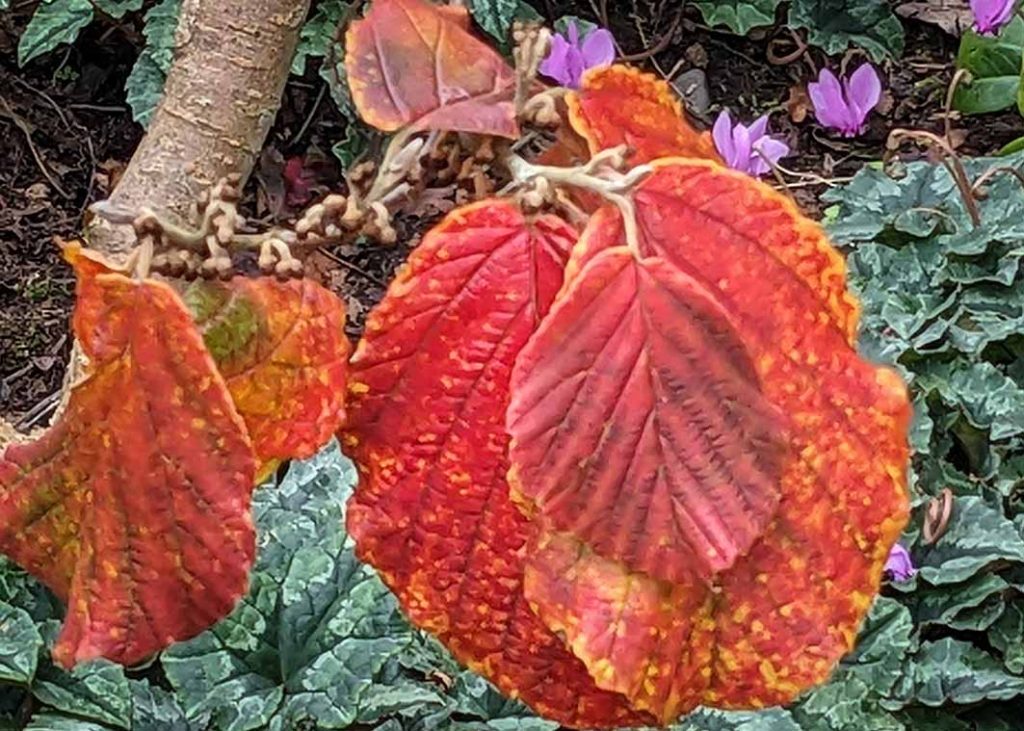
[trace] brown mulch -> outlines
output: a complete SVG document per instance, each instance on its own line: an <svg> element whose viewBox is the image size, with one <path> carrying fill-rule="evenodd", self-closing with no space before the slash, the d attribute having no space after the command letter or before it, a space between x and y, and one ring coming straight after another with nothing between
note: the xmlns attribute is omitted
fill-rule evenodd
<svg viewBox="0 0 1024 731"><path fill-rule="evenodd" d="M20 70L14 60L14 45L31 7L0 16L0 395L0 414L23 428L46 422L60 388L69 347L68 323L74 283L52 240L75 237L86 205L104 197L143 133L124 104L123 84L141 45L140 20L127 18L114 27L95 22L72 47L62 48ZM637 10L611 13L610 24L627 55L661 44L662 50L641 62L666 74L703 69L712 105L694 121L708 127L723 106L747 121L771 111L774 130L784 135L797 153L783 163L792 170L839 182L867 162L880 159L888 131L896 126L941 130L945 91L951 77L957 41L934 26L907 20L907 53L899 63L886 68L888 96L883 114L875 114L868 134L853 141L830 138L812 123L794 123L789 113L801 111L798 98L787 108L792 87L806 81L826 59L815 51L788 64L770 64L765 53L775 34L782 53L792 46L785 31L770 31L745 39L702 27L694 10L689 8L668 37L679 4L677 0L611 0L610 7L629 6ZM281 206L282 165L298 155L317 173L313 193L339 187L340 171L330 154L331 144L343 136L345 124L312 66L304 77L292 79L257 173L249 185L243 207L250 218L268 223L287 213ZM358 337L367 311L378 300L425 223L405 219L399 223L406 244L389 249L371 246L339 247L321 262L321 276L349 303L351 336ZM964 154L989 154L1024 132L1021 116L1009 113L957 124ZM595 20L590 0L538 0L533 4L553 19L568 13ZM813 214L825 184L809 178L792 190L798 201Z"/></svg>

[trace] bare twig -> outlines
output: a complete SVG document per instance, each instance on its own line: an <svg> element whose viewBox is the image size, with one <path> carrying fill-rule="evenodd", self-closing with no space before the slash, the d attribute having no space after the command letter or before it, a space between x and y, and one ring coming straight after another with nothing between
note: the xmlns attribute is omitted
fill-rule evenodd
<svg viewBox="0 0 1024 731"><path fill-rule="evenodd" d="M507 160L508 168L518 185L542 179L554 185L570 186L596 193L617 207L622 215L627 245L637 257L641 256L639 248L639 234L633 202L628 195L632 188L654 171L650 165L640 165L624 173L620 171L625 163L626 145L599 152L586 163L577 167L558 167L533 164L516 155L510 155Z"/></svg>
<svg viewBox="0 0 1024 731"><path fill-rule="evenodd" d="M33 142L31 127L21 116L14 112L4 97L0 95L0 115L8 119L23 133L32 156L38 168L53 188L64 198L72 197L53 176L48 169Z"/></svg>
<svg viewBox="0 0 1024 731"><path fill-rule="evenodd" d="M998 174L1003 173L1011 175L1016 178L1024 189L1024 172L1009 166L996 166L986 171L972 184L971 189L972 194L976 197L981 197L982 187Z"/></svg>
<svg viewBox="0 0 1024 731"><path fill-rule="evenodd" d="M680 3L677 11L667 31L662 34L657 42L652 46L643 51L633 54L622 56L618 59L621 62L633 62L633 63L652 58L667 48L671 42L681 22L685 3Z"/></svg>
<svg viewBox="0 0 1024 731"><path fill-rule="evenodd" d="M291 141L292 145L296 144L302 139L309 128L318 109L327 91L327 84L321 83L318 94L313 104L302 125Z"/></svg>
<svg viewBox="0 0 1024 731"><path fill-rule="evenodd" d="M339 265L356 273L382 288L387 289L387 283L359 266L342 258L325 248L321 247L318 252Z"/></svg>

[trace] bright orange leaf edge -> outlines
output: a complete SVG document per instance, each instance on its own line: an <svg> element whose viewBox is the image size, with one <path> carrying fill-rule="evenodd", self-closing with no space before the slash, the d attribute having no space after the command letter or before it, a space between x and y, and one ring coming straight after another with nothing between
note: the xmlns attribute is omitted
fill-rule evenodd
<svg viewBox="0 0 1024 731"><path fill-rule="evenodd" d="M856 330L857 307L842 283L842 263L820 230L780 194L744 175L703 160L661 160L634 192L643 267L669 265L713 292L746 344L766 398L790 418L792 452L779 481L781 500L770 524L748 552L708 581L666 581L635 571L581 538L579 526L556 525L542 504L531 505L541 527L527 553L525 593L546 624L563 635L602 688L618 691L665 723L701 704L726 708L754 708L787 703L803 690L825 680L840 657L851 649L859 626L878 588L885 559L905 524L909 509L906 482L910 409L905 386L893 371L862 361L849 344ZM524 482L548 465L538 462L529 442L540 429L530 421L540 412L542 423L557 423L557 417L542 412L559 407L560 378L551 376L552 335L594 325L580 320L574 302L586 298L623 243L621 221L613 208L595 214L573 252L565 289L516 363L509 414L512 491L531 493ZM538 387L550 396L537 400Z"/></svg>
<svg viewBox="0 0 1024 731"><path fill-rule="evenodd" d="M344 333L344 306L315 282L236 278L227 283L202 283L192 288L204 293L203 333L178 294L163 282L128 278L76 243L64 248L78 278L74 330L90 363L86 379L72 389L68 406L57 423L37 440L10 445L0 458L0 549L41 580L69 605L66 621L52 653L64 667L99 656L131 665L174 642L194 636L230 612L245 590L255 544L248 499L260 471L265 474L280 459L309 455L331 437L342 420L349 345Z"/></svg>
<svg viewBox="0 0 1024 731"><path fill-rule="evenodd" d="M455 210L427 234L395 278L382 302L373 310L351 363L349 420L342 435L344 449L357 463L361 480L349 503L346 520L360 557L376 567L413 623L436 634L455 657L546 717L577 727L637 726L654 719L630 708L621 695L598 690L583 665L531 610L522 591L524 553L536 527L512 503L506 482L508 438L504 428L509 379L516 354L530 337L561 285L565 262L577 232L554 216L542 216L529 223L511 201L490 200Z"/></svg>
<svg viewBox="0 0 1024 731"><path fill-rule="evenodd" d="M697 131L686 119L679 99L666 81L636 68L621 64L591 69L585 73L580 89L570 92L566 99L571 126L588 144L591 154L625 144L632 150L628 162L637 166L660 158L676 156L721 161L709 133Z"/></svg>

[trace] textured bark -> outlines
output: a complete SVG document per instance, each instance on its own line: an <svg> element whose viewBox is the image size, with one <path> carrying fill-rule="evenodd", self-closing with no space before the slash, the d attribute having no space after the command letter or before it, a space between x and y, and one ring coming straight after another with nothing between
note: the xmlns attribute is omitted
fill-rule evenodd
<svg viewBox="0 0 1024 731"><path fill-rule="evenodd" d="M112 209L136 212L143 206L185 218L199 193L222 177L235 172L248 178L278 109L303 20L308 12L310 0L183 0L176 35L174 60L165 85L163 97L138 148L108 202ZM113 224L96 215L86 225L83 233L90 247L101 252L114 262L123 261L134 245L136 236L130 226ZM52 420L56 420L66 407L71 387L83 377L86 363L79 344L75 342L66 372L61 400ZM12 439L0 432L0 450Z"/></svg>
<svg viewBox="0 0 1024 731"><path fill-rule="evenodd" d="M184 216L198 193L224 175L236 172L248 177L278 109L300 29L308 10L310 0L183 0L176 40L175 59L167 79L163 97L146 134L109 201L112 208L134 211L143 206ZM130 227L114 225L96 216L85 228L88 244L116 260L122 259L135 243Z"/></svg>

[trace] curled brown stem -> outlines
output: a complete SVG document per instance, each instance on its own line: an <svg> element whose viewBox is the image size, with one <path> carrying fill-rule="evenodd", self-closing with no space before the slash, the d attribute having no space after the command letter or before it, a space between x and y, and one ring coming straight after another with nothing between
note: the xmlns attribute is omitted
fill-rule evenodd
<svg viewBox="0 0 1024 731"><path fill-rule="evenodd" d="M977 198L982 198L983 194L983 186L999 174L1008 174L1016 178L1024 189L1024 172L1015 168L1008 166L996 166L986 171L974 182L971 188L972 194Z"/></svg>
<svg viewBox="0 0 1024 731"><path fill-rule="evenodd" d="M969 77L970 73L965 69L962 68L957 70L952 78L947 90L944 107L943 121L944 125L944 138L951 149L953 148L952 133L952 127L951 123L953 112L952 108L956 91L960 83Z"/></svg>
<svg viewBox="0 0 1024 731"><path fill-rule="evenodd" d="M798 60L807 53L808 45L797 32L787 29L791 38L795 45L794 49L788 53L780 55L776 52L775 47L784 40L776 36L770 40L766 49L766 55L767 59L772 65L785 66Z"/></svg>
<svg viewBox="0 0 1024 731"><path fill-rule="evenodd" d="M948 170L958 189L972 223L975 228L981 224L981 217L977 199L972 188L971 182L960 158L948 140L934 133L922 130L911 130L898 128L891 131L888 142L889 150L895 150L906 139L922 142L938 151L942 163Z"/></svg>

